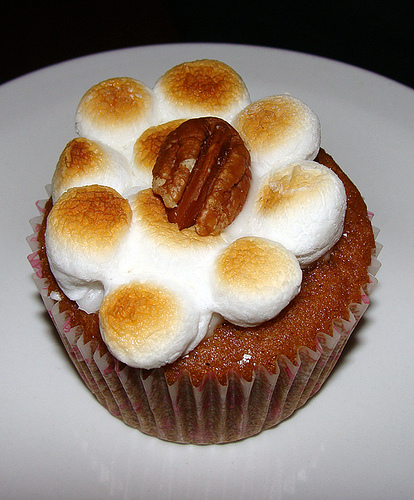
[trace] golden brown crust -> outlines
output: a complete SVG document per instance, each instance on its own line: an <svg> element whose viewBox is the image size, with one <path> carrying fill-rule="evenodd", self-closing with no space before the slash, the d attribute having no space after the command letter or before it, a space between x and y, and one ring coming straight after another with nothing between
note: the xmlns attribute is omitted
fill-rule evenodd
<svg viewBox="0 0 414 500"><path fill-rule="evenodd" d="M316 160L332 169L343 181L347 194L347 211L345 221L344 234L332 250L329 259L322 259L304 271L301 293L274 319L255 328L243 328L228 324L218 327L212 337L206 339L187 356L164 368L167 380L171 385L184 370L189 372L195 385L200 384L208 373L215 374L221 383L225 383L230 372L235 371L248 380L257 366L263 366L271 372L275 370L277 355L282 354L295 363L298 349L303 346L316 350L318 332L331 333L333 320L340 318L347 318L350 304L361 302L361 289L370 281L367 271L375 245L374 236L365 204L358 190L329 155L321 149ZM106 348L100 337L96 314L88 315L79 310L74 302L64 299L60 303L61 310L67 310L74 324L81 324L85 330L84 336L85 342L92 339L104 353ZM50 289L56 289L57 286L48 266L43 240L45 218L42 231L38 234L41 245L40 255L43 265L43 274L50 279Z"/></svg>
<svg viewBox="0 0 414 500"><path fill-rule="evenodd" d="M189 106L196 110L198 108L203 109L205 114L217 115L217 112L226 107L231 105L244 97L247 92L244 82L236 72L226 64L219 61L211 60L199 60L180 64L167 71L160 79L158 84L168 100L179 105Z"/></svg>
<svg viewBox="0 0 414 500"><path fill-rule="evenodd" d="M133 208L135 213L141 218L144 230L149 231L159 244L172 249L176 248L177 250L191 247L196 249L215 244L218 238L217 236L200 236L195 230L194 226L179 231L178 225L169 223L166 211L161 199L155 195L152 189L148 188L139 192L133 201Z"/></svg>
<svg viewBox="0 0 414 500"><path fill-rule="evenodd" d="M169 335L163 332L173 331L168 326L177 320L179 306L177 298L168 293L160 287L146 283L132 283L118 288L105 297L99 312L101 325L106 333L106 341L122 346L127 351L138 347L151 337Z"/></svg>
<svg viewBox="0 0 414 500"><path fill-rule="evenodd" d="M285 207L293 198L298 204L306 202L306 198L313 187L323 175L317 170L307 170L305 176L300 165L296 164L287 174L285 169L275 171L269 176L259 192L256 205L259 213L265 215L276 210L280 207Z"/></svg>
<svg viewBox="0 0 414 500"><path fill-rule="evenodd" d="M132 211L128 201L111 188L98 185L92 185L81 187L71 188L62 195L53 207L48 222L50 229L53 233L55 238L65 243L70 241L74 248L82 248L98 254L113 247L120 236L124 234L130 223L132 216Z"/></svg>
<svg viewBox="0 0 414 500"><path fill-rule="evenodd" d="M228 288L229 292L252 294L257 290L264 288L270 290L273 286L281 290L286 274L288 276L294 272L294 266L298 264L285 255L285 249L280 249L275 243L265 239L254 237L241 237L228 246L217 258L215 279L221 281L222 285Z"/></svg>
<svg viewBox="0 0 414 500"><path fill-rule="evenodd" d="M137 140L134 146L134 163L137 168L141 168L151 174L156 161L162 144L165 140L169 133L176 129L185 119L177 119L179 120L174 120L147 128Z"/></svg>
<svg viewBox="0 0 414 500"><path fill-rule="evenodd" d="M77 111L78 117L95 117L96 122L103 126L107 126L111 127L117 120L121 120L125 126L146 114L151 105L151 94L144 84L132 78L126 77L119 77L103 81L93 86L85 93L80 102Z"/></svg>
<svg viewBox="0 0 414 500"><path fill-rule="evenodd" d="M235 125L249 148L267 149L268 145L274 144L276 142L283 142L295 132L304 117L306 108L304 104L287 95L276 95L270 97L264 98L254 102L244 108L237 117Z"/></svg>
<svg viewBox="0 0 414 500"><path fill-rule="evenodd" d="M67 184L72 180L80 178L85 174L98 171L102 166L103 153L97 144L83 137L78 137L73 139L66 145L59 158L52 180L52 187L53 191L60 191L63 185Z"/></svg>

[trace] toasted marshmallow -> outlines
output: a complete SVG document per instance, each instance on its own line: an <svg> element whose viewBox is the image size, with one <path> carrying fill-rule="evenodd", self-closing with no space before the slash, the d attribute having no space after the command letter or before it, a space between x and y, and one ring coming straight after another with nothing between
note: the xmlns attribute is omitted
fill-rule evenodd
<svg viewBox="0 0 414 500"><path fill-rule="evenodd" d="M205 311L209 309L211 304L211 295L209 283L209 275L214 257L228 243L220 236L199 236L193 227L179 231L177 224L169 223L165 208L160 198L155 195L151 188L141 191L131 198L130 202L133 212L132 234L129 240L130 250L126 250L135 260L131 264L134 274L142 276L148 273L155 273L181 285L192 293L195 303L200 310ZM123 267L127 264L128 257L125 257ZM125 267L125 273L130 272Z"/></svg>
<svg viewBox="0 0 414 500"><path fill-rule="evenodd" d="M94 184L99 184L111 187L121 193L128 189L131 181L131 174L129 165L125 157L111 148L100 143L92 141L83 137L72 139L65 147L58 161L52 180L52 196L54 203L66 191L72 187L77 187Z"/></svg>
<svg viewBox="0 0 414 500"><path fill-rule="evenodd" d="M158 101L159 115L160 122L168 121L179 118L187 119L204 116L215 116L231 122L235 115L250 103L250 97L246 86L241 77L228 65L220 61L204 59L180 64L167 71L156 83L154 91Z"/></svg>
<svg viewBox="0 0 414 500"><path fill-rule="evenodd" d="M71 299L77 301L80 308L88 312L94 312L99 308L103 295L103 283L109 268L114 272L118 266L117 257L120 247L130 228L132 216L132 211L128 201L111 188L96 185L72 188L64 193L53 207L49 215L45 238L46 249L51 269L63 292Z"/></svg>
<svg viewBox="0 0 414 500"><path fill-rule="evenodd" d="M292 299L300 290L302 274L299 264L294 255L278 243L265 239L253 237L243 237L233 242L219 255L215 267L213 281L214 297L217 303L218 311L228 320L240 326L250 326L258 324L270 319L278 314Z"/></svg>
<svg viewBox="0 0 414 500"><path fill-rule="evenodd" d="M81 137L70 142L61 155L52 183L54 205L49 215L46 233L46 248L52 272L64 293L87 312L99 312L102 336L115 357L133 367L156 368L172 362L198 345L224 318L240 326L252 326L275 317L299 291L302 277L301 268L323 255L336 243L342 232L346 201L343 185L332 171L312 161L320 146L320 127L318 119L304 103L287 95L266 98L251 104L245 83L232 68L218 61L202 60L178 65L165 73L151 90L139 81L127 77L107 80L91 88L80 101L76 117L76 128ZM252 181L247 200L236 220L217 236L199 236L193 227L181 230L168 220L164 202L152 190L152 172L160 147L167 135L186 119L214 115L230 122L238 129L250 152L252 160Z"/></svg>
<svg viewBox="0 0 414 500"><path fill-rule="evenodd" d="M126 280L141 279L155 275L184 289L191 295L193 302L199 313L199 334L193 347L207 334L212 317L212 302L210 282L210 278L215 257L228 243L220 236L199 236L193 227L179 231L177 224L169 222L164 206L160 198L155 195L151 189L145 189L130 198L130 203L133 212L131 232L121 253L120 272L121 276L119 284ZM119 278L115 276L111 280L114 284Z"/></svg>
<svg viewBox="0 0 414 500"><path fill-rule="evenodd" d="M267 172L270 168L282 165L297 159L313 160L316 156L320 146L320 123L318 118L309 107L297 98L287 95L275 95L254 102L241 111L235 119L233 124L239 132L251 154L254 167L253 173L260 176Z"/></svg>
<svg viewBox="0 0 414 500"><path fill-rule="evenodd" d="M159 308L152 309L154 315L150 326L145 326L147 320L143 317L144 327L141 326L141 319L137 311L136 326L129 326L128 320L126 324L112 325L105 320L106 296L100 309L101 326L106 332L104 339L115 356L130 365L145 368L154 368L173 361L179 356L185 354L195 347L223 319L214 313L210 282L211 270L215 256L227 243L220 237L200 237L192 227L180 232L176 224L169 223L166 212L161 200L149 188L129 197L132 210L131 229L117 257L119 264L115 272L108 270L103 279L110 296L114 296L125 286L139 287L144 297L148 292L151 296L154 285L168 291L168 301L160 303ZM113 338L116 329L128 332L122 340ZM178 311L177 316L169 311L170 305ZM148 327L150 334L138 333L144 328L144 333Z"/></svg>
<svg viewBox="0 0 414 500"><path fill-rule="evenodd" d="M279 242L296 255L302 266L306 266L326 253L338 240L342 233L346 207L346 195L344 187L337 175L330 169L314 161L300 161L292 163L281 169L275 169L262 181L251 215L250 228L253 234L271 239Z"/></svg>
<svg viewBox="0 0 414 500"><path fill-rule="evenodd" d="M152 183L152 171L158 156L162 144L170 132L176 129L184 120L175 120L158 125L153 126L144 131L134 144L133 157L133 172L136 182L139 186L150 187Z"/></svg>
<svg viewBox="0 0 414 500"><path fill-rule="evenodd" d="M188 346L197 335L199 322L197 310L187 294L176 288L172 289L152 282L134 282L115 289L104 298L99 314L101 333L110 351L121 361L133 367L137 367L146 369L155 368L174 361L187 350Z"/></svg>
<svg viewBox="0 0 414 500"><path fill-rule="evenodd" d="M79 135L94 140L101 141L114 149L129 155L133 144L140 134L153 123L154 116L152 91L143 83L132 78L124 77L119 77L103 81L89 89L80 100L76 114L76 129Z"/></svg>
<svg viewBox="0 0 414 500"><path fill-rule="evenodd" d="M131 201L131 205L134 212L134 216L148 237L154 240L157 247L166 248L172 255L179 250L186 253L187 250L196 252L200 250L209 249L225 244L221 236L200 236L195 230L193 226L179 231L177 224L169 222L164 204L161 199L150 189L141 190Z"/></svg>

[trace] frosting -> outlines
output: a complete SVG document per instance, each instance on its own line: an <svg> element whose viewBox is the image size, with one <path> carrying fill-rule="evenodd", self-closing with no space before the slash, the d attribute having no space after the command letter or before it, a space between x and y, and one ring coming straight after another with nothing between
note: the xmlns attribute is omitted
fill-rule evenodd
<svg viewBox="0 0 414 500"><path fill-rule="evenodd" d="M331 170L313 161L320 145L320 124L315 114L302 102L291 96L277 95L251 103L244 82L232 69L220 62L203 60L174 67L160 78L152 89L132 78L115 78L96 85L82 97L76 114L76 129L81 136L70 141L59 159L52 182L53 207L49 216L46 233L46 247L51 269L64 293L87 312L98 312L103 339L115 357L133 367L155 368L171 362L190 351L224 319L241 326L256 325L277 315L300 291L302 268L324 255L336 242L342 233L346 202L344 186ZM153 166L164 138L188 117L216 115L227 120L238 130L251 154L252 182L246 203L235 221L217 236L199 236L193 226L182 230L169 221L162 201L151 189Z"/></svg>

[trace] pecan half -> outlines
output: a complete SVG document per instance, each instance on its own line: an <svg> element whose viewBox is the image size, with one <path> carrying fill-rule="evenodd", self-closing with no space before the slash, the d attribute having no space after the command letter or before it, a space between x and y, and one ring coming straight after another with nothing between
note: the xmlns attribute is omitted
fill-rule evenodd
<svg viewBox="0 0 414 500"><path fill-rule="evenodd" d="M217 235L235 219L246 201L251 179L250 164L250 155L238 132L227 121L214 117L207 117L187 120L169 134L163 143L153 170L152 190L162 198L167 211L169 221L177 223L180 230L194 225L197 233L202 236Z"/></svg>

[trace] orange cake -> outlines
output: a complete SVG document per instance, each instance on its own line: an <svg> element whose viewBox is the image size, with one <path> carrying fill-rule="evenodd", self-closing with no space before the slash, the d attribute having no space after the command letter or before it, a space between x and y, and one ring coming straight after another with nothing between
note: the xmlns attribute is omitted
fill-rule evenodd
<svg viewBox="0 0 414 500"><path fill-rule="evenodd" d="M284 420L316 393L331 372L345 344L368 305L379 263L371 217L357 188L320 145L320 125L316 115L298 99L284 93L252 102L242 79L232 68L216 60L186 62L167 71L151 88L135 79L113 78L95 86L82 97L75 117L78 136L64 148L53 176L49 200L38 204L41 215L32 222L36 232L30 239L33 252L29 258L36 272L35 281L66 349L83 380L102 405L127 424L155 437L176 442L203 444L231 442L249 437Z"/></svg>

